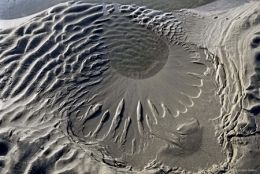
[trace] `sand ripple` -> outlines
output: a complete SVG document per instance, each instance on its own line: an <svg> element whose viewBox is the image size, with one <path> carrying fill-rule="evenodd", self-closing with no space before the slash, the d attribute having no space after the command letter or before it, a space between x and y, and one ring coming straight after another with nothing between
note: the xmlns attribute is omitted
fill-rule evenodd
<svg viewBox="0 0 260 174"><path fill-rule="evenodd" d="M196 46L186 41L186 34L177 13L167 13L133 5L107 4L94 4L75 2L68 2L56 6L38 15L30 21L16 28L1 31L0 50L0 92L1 104L0 117L5 125L9 123L16 128L14 137L31 138L30 144L35 146L30 152L21 152L19 148L26 148L27 144L9 145L17 149L19 160L12 161L15 165L6 170L15 173L23 172L27 173L50 172L54 168L61 173L70 173L77 172L71 161L82 158L86 155L93 156L94 151L101 154L94 159L102 159L104 163L121 168L143 169L145 165L151 166L153 160L165 162L164 155L171 154L173 159L173 165L181 165L189 169L198 170L195 165L185 164L181 161L190 156L189 162L195 159L192 155L200 152L203 136L203 125L196 114L183 116L194 106L194 100L201 97L203 82L208 66L205 62L207 54ZM5 155L9 149L8 144L12 144L17 138L11 141L0 143L0 155ZM75 148L71 150L64 142L74 144ZM66 170L61 167L67 163L70 167ZM91 153L82 147L93 148ZM39 134L37 140L32 138L34 134ZM252 45L258 45L256 40ZM23 130L27 126L31 128Z"/></svg>

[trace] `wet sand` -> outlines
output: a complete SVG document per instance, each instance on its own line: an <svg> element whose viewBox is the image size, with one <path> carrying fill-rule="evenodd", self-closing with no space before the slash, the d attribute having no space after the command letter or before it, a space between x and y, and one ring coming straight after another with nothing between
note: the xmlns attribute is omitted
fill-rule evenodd
<svg viewBox="0 0 260 174"><path fill-rule="evenodd" d="M107 3L63 2L31 16L12 20L6 19L0 21L0 82L0 173L102 173L181 173L237 173L246 172L256 173L260 170L259 161L255 159L259 152L258 147L253 142L258 140L259 122L258 116L259 88L258 64L259 60L259 29L260 17L259 2L254 1L246 3L238 1L234 4L220 0L197 8L172 11L176 7L170 6L171 10L141 6L142 4L130 5ZM187 7L195 7L195 5L186 3ZM151 6L160 7L154 2Z"/></svg>

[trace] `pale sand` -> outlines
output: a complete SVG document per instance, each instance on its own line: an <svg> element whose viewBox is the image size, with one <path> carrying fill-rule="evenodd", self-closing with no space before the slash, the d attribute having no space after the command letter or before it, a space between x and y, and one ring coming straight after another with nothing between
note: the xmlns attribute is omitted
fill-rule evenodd
<svg viewBox="0 0 260 174"><path fill-rule="evenodd" d="M259 126L258 111L259 93L258 70L259 54L258 49L260 41L258 28L260 21L259 2L244 3L240 0L233 6L221 0L213 3L217 6L211 9L209 4L200 8L169 12L159 11L133 5L80 3L76 2L61 3L45 11L24 18L0 21L0 66L0 173L115 173L119 171L130 173L143 172L154 173L214 173L223 172L228 173L255 172L260 171L260 163L255 157L259 154L258 145L252 144L258 136Z"/></svg>

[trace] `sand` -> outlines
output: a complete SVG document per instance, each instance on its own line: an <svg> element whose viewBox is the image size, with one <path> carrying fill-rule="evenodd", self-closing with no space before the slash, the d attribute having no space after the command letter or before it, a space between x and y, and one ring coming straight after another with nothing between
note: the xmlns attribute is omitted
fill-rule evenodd
<svg viewBox="0 0 260 174"><path fill-rule="evenodd" d="M227 2L221 0L196 8L173 10L180 6L170 6L162 8L155 8L164 3L151 3L145 6L122 3L92 3L74 1L49 4L48 9L44 10L44 5L26 12L25 18L7 8L6 13L0 13L0 73L0 173L66 173L70 174L79 173L202 173L258 173L260 166L257 157L259 153L259 121L258 117L259 87L258 67L260 38L258 28L260 21L260 3L256 1L233 1ZM189 2L185 7L196 7L195 2ZM11 18L20 17L16 19L8 19L7 12Z"/></svg>
<svg viewBox="0 0 260 174"><path fill-rule="evenodd" d="M69 1L67 0L43 0L45 1L39 0L19 0L11 1L7 0L3 0L1 1L0 2L0 18L3 19L11 19L24 17L47 9L59 3L63 3ZM148 0L121 0L117 2L124 5L135 4L139 6L145 6L149 8L160 10L167 11L177 10L185 8L194 8L210 2L215 1L216 0L175 0L171 1L167 0L154 1ZM100 4L105 3L113 3L117 1L109 0L81 0L81 2L94 3Z"/></svg>

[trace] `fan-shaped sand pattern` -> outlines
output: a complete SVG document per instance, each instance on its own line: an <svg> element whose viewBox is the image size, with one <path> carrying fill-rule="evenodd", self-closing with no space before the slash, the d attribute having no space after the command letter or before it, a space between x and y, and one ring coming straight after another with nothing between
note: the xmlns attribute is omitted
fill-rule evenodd
<svg viewBox="0 0 260 174"><path fill-rule="evenodd" d="M117 167L124 167L128 165L136 169L140 169L154 159L161 160L160 154L169 153L175 159L190 156L199 150L202 142L203 132L203 127L199 120L192 116L182 116L194 105L193 100L200 97L203 84L203 76L208 67L204 63L206 56L203 50L185 41L185 33L177 16L172 13L166 13L132 5L106 4L100 5L76 2L70 2L58 5L44 12L25 24L14 29L1 31L0 52L0 63L1 67L0 78L0 94L3 105L1 112L1 120L6 120L17 126L21 123L25 125L39 125L44 130L49 131L47 123L55 122L54 127L60 122L55 120L68 120L62 124L67 126L67 130L72 142L76 144L102 148L107 156L111 156L112 161L104 158L104 162ZM27 168L19 166L16 172L25 171L29 173L46 172L54 161L48 161L48 165L41 169L33 166L43 166L43 161L36 159ZM67 149L66 147L59 149L63 152L47 152L42 154L44 158L50 154L56 156L52 159L60 159ZM22 154L21 159L32 161L24 156L32 154ZM159 155L150 153L151 149L158 151ZM180 164L184 167L190 164ZM175 165L180 165L177 161Z"/></svg>
<svg viewBox="0 0 260 174"><path fill-rule="evenodd" d="M182 112L185 113L189 107L193 106L192 99L201 96L199 87L203 84L201 77L206 69L206 66L199 62L201 54L196 48L184 43L184 33L177 18L171 14L166 14L140 7L128 6L121 6L115 5L107 8L113 8L105 13L106 20L110 20L103 26L104 31L101 37L104 41L109 53L108 54L112 69L108 69L105 73L105 77L96 88L89 91L89 96L96 96L87 106L72 109L76 111L70 115L72 132L85 142L92 144L99 143L109 148L107 150L112 156L120 158L124 153L123 159L127 161L130 156L133 159L145 154L144 164L154 157L147 154L146 148L159 147L156 145L152 145L152 139L156 138L161 139L173 145L177 155L190 154L199 149L202 133L199 123L191 128L189 128L189 118L180 118L176 125L166 124L176 122L177 118ZM180 133L177 132L177 125L187 121L184 127L190 131L191 136L183 133L188 139L180 143ZM195 142L194 147L187 147L191 138ZM135 43L135 46L132 45L138 37L140 42ZM186 88L181 90L182 84L185 84ZM97 125L97 128L93 129L93 125ZM107 13L112 10L112 15ZM143 67L148 70L142 70ZM150 53L147 54L148 48ZM141 164L133 164L138 166ZM166 131L166 133L160 133Z"/></svg>

